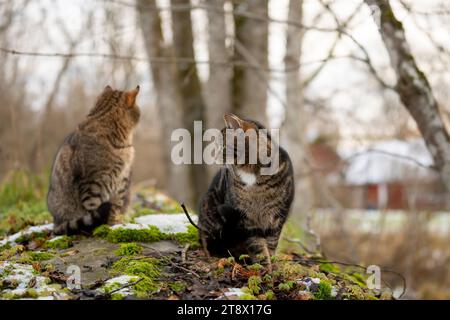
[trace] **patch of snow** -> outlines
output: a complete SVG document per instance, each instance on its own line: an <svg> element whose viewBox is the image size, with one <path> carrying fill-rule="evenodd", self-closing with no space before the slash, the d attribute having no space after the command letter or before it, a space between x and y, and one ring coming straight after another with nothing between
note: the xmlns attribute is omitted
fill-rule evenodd
<svg viewBox="0 0 450 320"><path fill-rule="evenodd" d="M143 224L127 223L125 224L117 224L112 226L111 229L116 229L120 228L125 229L139 230L148 228L148 226Z"/></svg>
<svg viewBox="0 0 450 320"><path fill-rule="evenodd" d="M182 233L187 232L187 229L190 224L187 218L184 213L178 214L152 214L138 217L134 220L141 225L147 226L152 225L157 227L161 232L170 234L177 233ZM197 220L197 216L193 215L191 217L194 222L198 221Z"/></svg>
<svg viewBox="0 0 450 320"><path fill-rule="evenodd" d="M58 292L58 287L50 284L50 279L41 275L37 274L31 265L6 262L0 263L0 276L4 282L8 282L18 284L14 289L7 289L0 291L0 295L5 294L10 294L19 298L27 293L27 289L34 289L38 296L42 294L38 299L43 299L51 297L53 299L56 297L60 299L67 299L68 295L62 291ZM29 286L32 279L35 279L33 286Z"/></svg>
<svg viewBox="0 0 450 320"><path fill-rule="evenodd" d="M311 278L311 281L316 284L319 284L320 283L320 279L318 278Z"/></svg>
<svg viewBox="0 0 450 320"><path fill-rule="evenodd" d="M16 240L22 237L30 235L34 233L46 232L50 232L53 231L54 226L52 222L51 224L47 224L35 226L33 226L7 237L4 239L0 241L0 246L2 246L8 244L15 244Z"/></svg>
<svg viewBox="0 0 450 320"><path fill-rule="evenodd" d="M57 236L47 241L50 242L56 241L63 238L64 238L64 236L60 235L62 236Z"/></svg>
<svg viewBox="0 0 450 320"><path fill-rule="evenodd" d="M227 291L224 292L224 296L227 297L233 297L231 296L239 297L245 294L242 290L241 288L228 288Z"/></svg>
<svg viewBox="0 0 450 320"><path fill-rule="evenodd" d="M313 278L305 277L307 278L299 279L298 278L297 283L305 286L305 290L303 291L310 292L311 292L311 287L312 285L316 285L320 283L320 279L318 278Z"/></svg>
<svg viewBox="0 0 450 320"><path fill-rule="evenodd" d="M122 275L108 280L105 283L99 290L101 293L109 292L124 285L137 281L140 278L136 276ZM115 292L113 293L118 294L120 294L126 296L132 295L134 292L132 288L131 287L127 287L122 289Z"/></svg>
<svg viewBox="0 0 450 320"><path fill-rule="evenodd" d="M333 286L332 287L331 292L331 296L334 297L336 297L338 293L337 289Z"/></svg>

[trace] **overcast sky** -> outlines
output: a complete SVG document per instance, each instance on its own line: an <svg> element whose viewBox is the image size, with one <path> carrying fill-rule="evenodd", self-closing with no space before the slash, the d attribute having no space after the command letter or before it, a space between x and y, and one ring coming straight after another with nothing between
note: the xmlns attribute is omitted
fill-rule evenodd
<svg viewBox="0 0 450 320"><path fill-rule="evenodd" d="M16 28L21 35L18 41L8 44L17 50L47 52L67 52L68 46L60 27L63 23L73 37L77 36L83 26L87 12L93 9L95 28L93 33L86 36L77 48L76 52L107 52L108 48L105 35L108 30L103 9L104 5L115 6L110 3L106 4L102 1L76 0L69 1L57 0L32 1ZM382 112L383 100L373 78L368 75L367 68L359 62L346 59L340 59L330 62L307 89L308 97L315 99L327 97L334 93L331 105L336 121L347 121L347 112L353 113L363 124L379 117ZM418 29L414 22L397 1L392 1L397 17L404 22L408 39L419 63L429 76L433 86L437 88L437 94L445 94L450 81L450 74L447 64L445 72L435 73L430 71L436 53L426 34ZM388 67L389 61L372 18L370 9L363 6L350 25L351 34L366 48L378 71L387 82L393 84L395 79ZM17 57L21 62L21 67L29 74L28 87L35 95L33 106L38 110L42 105L42 92L48 92L62 62L59 58L37 58ZM335 35L328 33L309 31L306 36L303 48L302 62L306 64L301 72L305 78L319 66L311 62L325 58ZM122 14L120 25L115 32L118 38L127 41L134 41L136 45L136 55L145 59L145 53L136 23L136 16L132 7L120 6ZM270 65L274 68L283 68L283 58L285 46L285 25L272 23L270 27ZM92 85L92 94L101 90L95 80L96 65L105 62L97 58L77 58L69 71L76 77L86 77L86 82ZM450 50L449 16L427 21L419 16L417 20L437 42ZM197 60L208 60L205 29L206 22L206 12L197 10L192 13L195 35L195 45ZM284 83L278 74L270 84L277 95L269 94L269 105L268 112L275 127L283 118L283 109L278 98L284 99ZM136 77L143 88L143 101L154 102L147 62L135 62ZM360 1L353 0L336 0L331 6L342 20L351 14ZM270 0L270 17L286 20L288 0ZM416 9L425 12L436 10L447 0L414 0L408 2ZM321 8L316 0L305 0L305 25L313 25L312 19ZM336 55L361 54L352 42L344 38L336 48ZM331 15L324 15L317 25L323 27L331 27L335 26ZM352 126L341 126L341 135L352 135L356 130L366 130ZM200 69L200 75L205 80L208 75L207 66L203 65ZM448 103L449 96L437 96L442 101ZM167 0L159 0L160 5L167 6ZM62 94L66 88L67 81L62 87ZM119 87L121 83L111 83ZM446 18L448 23L441 23Z"/></svg>

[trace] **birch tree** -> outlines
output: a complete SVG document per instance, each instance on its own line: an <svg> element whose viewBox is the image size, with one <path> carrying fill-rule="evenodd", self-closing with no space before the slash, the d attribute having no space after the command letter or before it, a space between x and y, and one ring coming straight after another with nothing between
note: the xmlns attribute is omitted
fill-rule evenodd
<svg viewBox="0 0 450 320"><path fill-rule="evenodd" d="M445 126L436 100L426 75L419 68L412 53L405 35L405 31L403 25L396 17L388 0L364 0L377 13L374 16L376 22L385 47L389 55L391 65L396 74L397 80L395 89L405 107L414 119L418 127L433 158L435 167L441 175L442 179L448 190L450 190L450 138Z"/></svg>

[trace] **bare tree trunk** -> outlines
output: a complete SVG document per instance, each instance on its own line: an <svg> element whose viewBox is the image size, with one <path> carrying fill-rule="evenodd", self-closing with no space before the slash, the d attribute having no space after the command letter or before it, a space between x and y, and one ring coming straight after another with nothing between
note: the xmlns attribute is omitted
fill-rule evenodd
<svg viewBox="0 0 450 320"><path fill-rule="evenodd" d="M178 200L185 201L190 204L194 203L194 196L189 168L187 165L175 165L170 158L172 145L170 139L172 132L174 129L183 127L183 99L177 85L178 78L176 64L172 63L164 64L150 63L150 67L157 98L158 110L160 111L161 123L161 139L165 152L163 156L163 160L166 167L166 173L168 189L172 196ZM158 11L147 9L156 6L155 0L137 0L137 5L139 16L139 22L144 38L145 46L148 57L173 57L172 48L164 45L161 23Z"/></svg>
<svg viewBox="0 0 450 320"><path fill-rule="evenodd" d="M415 121L434 160L435 167L440 173L442 179L448 190L450 190L450 138L439 111L438 105L426 76L419 68L412 54L408 43L406 39L404 29L402 24L396 17L388 0L365 0L368 5L379 10L379 14L374 15L376 21L385 46L390 57L391 65L397 76L397 82L395 89L404 105Z"/></svg>
<svg viewBox="0 0 450 320"><path fill-rule="evenodd" d="M224 125L222 117L224 113L232 110L231 92L232 68L230 63L230 66L222 66L210 65L207 95L206 93L208 108L206 115L207 119L208 127L221 129ZM209 34L208 43L209 57L210 61L229 61L231 57L226 45L226 35L225 14L212 10L208 10L208 22ZM225 0L211 0L207 3L215 7L224 8Z"/></svg>
<svg viewBox="0 0 450 320"><path fill-rule="evenodd" d="M224 127L223 114L232 111L232 88L231 88L233 73L233 69L231 65L231 54L226 46L226 24L225 13L214 10L208 10L208 48L210 61L230 61L230 66L219 66L211 64L209 68L209 75L205 97L207 104L206 117L206 121L208 128L215 128L220 129ZM213 7L224 9L225 0L211 0L207 3ZM215 174L219 167L218 165L211 165L207 167L210 180Z"/></svg>
<svg viewBox="0 0 450 320"><path fill-rule="evenodd" d="M233 91L233 109L241 116L259 121L267 126L266 112L267 100L267 81L260 76L259 71L252 68L244 68L237 66L234 68ZM240 16L235 16L235 31L236 37L235 41L246 46L246 51L247 55L251 55L253 61L263 68L268 68L268 22L248 18ZM235 11L249 12L264 17L268 17L268 1L264 0L233 0L234 8ZM250 58L242 56L241 50L235 50L234 55L236 61L242 61L247 62Z"/></svg>
<svg viewBox="0 0 450 320"><path fill-rule="evenodd" d="M305 113L303 110L303 91L300 73L300 69L294 69L291 67L300 65L300 61L304 31L293 25L288 25L286 39L286 50L284 61L286 72L286 102L285 119L282 126L281 136L283 145L288 152L292 160L296 179L296 189L294 202L292 212L300 221L304 231L308 231L307 222L307 214L312 204L313 197L310 176L306 176L302 174L308 170L306 160L307 145L304 139L306 135L306 122ZM303 20L303 0L290 0L289 5L288 20L300 22ZM318 239L311 239L308 237L304 237L306 247L315 247Z"/></svg>
<svg viewBox="0 0 450 320"><path fill-rule="evenodd" d="M184 107L183 127L190 131L192 138L194 137L194 121L204 121L204 111L205 107L202 95L202 90L199 78L196 64L188 63L177 63L178 71L178 84ZM195 58L194 50L193 46L194 42L192 31L191 14L189 10L179 11L172 11L173 41L175 58L182 57ZM206 169L203 164L194 164L189 166L190 173L193 184L193 191L194 201L189 204L194 205L200 197L202 193L206 191L208 182L207 178ZM189 5L191 0L171 0L172 5ZM202 134L202 132L197 132L196 134ZM194 145L192 140L192 146Z"/></svg>

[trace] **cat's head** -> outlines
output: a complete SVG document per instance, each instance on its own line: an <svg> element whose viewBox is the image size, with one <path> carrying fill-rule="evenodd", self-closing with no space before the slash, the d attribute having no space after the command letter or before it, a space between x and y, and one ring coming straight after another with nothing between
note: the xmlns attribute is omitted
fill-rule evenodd
<svg viewBox="0 0 450 320"><path fill-rule="evenodd" d="M263 167L270 166L270 156L273 155L272 150L274 146L271 137L266 128L256 121L240 118L236 115L227 112L223 117L226 127L222 129L223 143L223 157L224 163L230 164L230 160L233 159L233 166L241 170L253 172L259 168Z"/></svg>
<svg viewBox="0 0 450 320"><path fill-rule="evenodd" d="M119 122L128 129L133 129L139 121L140 115L140 110L136 103L136 99L140 89L139 85L134 89L127 91L114 90L108 84L99 96L93 109L89 113L88 117L97 119L100 121L108 122L112 121Z"/></svg>

